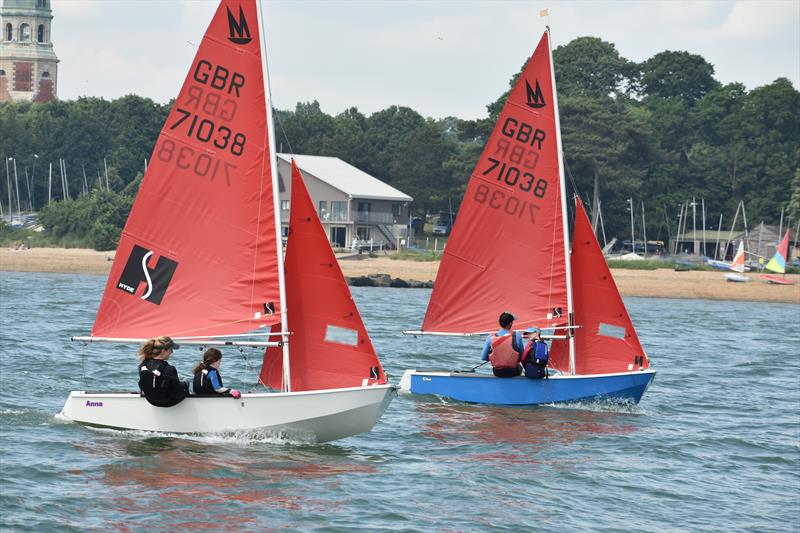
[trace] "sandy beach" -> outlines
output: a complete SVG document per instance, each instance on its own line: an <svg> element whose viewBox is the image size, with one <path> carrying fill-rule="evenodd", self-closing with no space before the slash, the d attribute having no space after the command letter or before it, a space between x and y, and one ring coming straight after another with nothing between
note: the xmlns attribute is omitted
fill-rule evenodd
<svg viewBox="0 0 800 533"><path fill-rule="evenodd" d="M750 283L732 283L725 281L722 272L706 272L700 271L676 272L670 269L640 270L614 269L612 273L623 295L630 296L781 302L800 304L800 275L794 274L787 275L787 279L795 281L794 286L780 286L762 282L757 274L752 274ZM114 252L100 252L84 249L40 248L17 251L12 248L0 248L0 270L16 271L74 273L91 274L107 274L111 268ZM340 264L345 275L351 277L387 274L394 278L424 281L435 279L439 263L396 260L385 257L341 260Z"/></svg>

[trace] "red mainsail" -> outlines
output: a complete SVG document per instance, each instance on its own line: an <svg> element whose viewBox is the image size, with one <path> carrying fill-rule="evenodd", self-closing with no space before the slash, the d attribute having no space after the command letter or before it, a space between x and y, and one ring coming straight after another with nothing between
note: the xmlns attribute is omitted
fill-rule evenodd
<svg viewBox="0 0 800 533"><path fill-rule="evenodd" d="M496 330L498 317L505 310L518 316L515 327L552 325L559 315L567 316L566 272L560 189L556 114L548 36L545 32L510 94L468 184L451 236L446 245L422 328L427 331L448 332L475 332Z"/></svg>
<svg viewBox="0 0 800 533"><path fill-rule="evenodd" d="M292 165L290 229L286 250L285 269L287 273L286 290L289 335L291 391L320 390L386 383L386 377L317 214L299 170L293 160ZM260 376L261 383L279 390L282 384L282 349L270 346L265 354Z"/></svg>
<svg viewBox="0 0 800 533"><path fill-rule="evenodd" d="M575 331L575 373L579 375L623 372L649 367L649 363L606 262L581 201L576 199L576 211L571 258L575 324L579 326ZM570 368L567 341L554 341L551 352L550 365L565 372Z"/></svg>
<svg viewBox="0 0 800 533"><path fill-rule="evenodd" d="M280 308L276 229L261 48L256 3L252 0L222 0L205 34L181 90L158 139L134 205L123 232L92 332L94 336L114 337L191 336L244 333L280 321Z"/></svg>

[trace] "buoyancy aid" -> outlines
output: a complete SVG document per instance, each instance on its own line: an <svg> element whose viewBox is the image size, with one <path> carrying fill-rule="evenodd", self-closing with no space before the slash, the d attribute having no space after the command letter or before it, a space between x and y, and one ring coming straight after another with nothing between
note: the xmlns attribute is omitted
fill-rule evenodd
<svg viewBox="0 0 800 533"><path fill-rule="evenodd" d="M165 382L162 377L162 373L167 366L167 362L163 360L157 360L151 359L143 362L139 370L139 387L143 394L149 399L154 398L165 397L168 395L165 387Z"/></svg>
<svg viewBox="0 0 800 533"><path fill-rule="evenodd" d="M522 360L523 364L533 364L543 366L547 365L549 358L549 351L546 343L541 341L533 340L528 344L523 353Z"/></svg>
<svg viewBox="0 0 800 533"><path fill-rule="evenodd" d="M154 406L163 407L170 407L179 403L187 396L188 392L177 378L177 371L164 360L149 359L142 363L139 369L139 387L148 402Z"/></svg>
<svg viewBox="0 0 800 533"><path fill-rule="evenodd" d="M221 376L217 370L212 368L204 368L194 374L193 385L193 390L195 395L221 395L214 388L211 377L212 372L216 373L217 379L219 381L220 387L223 387L222 379Z"/></svg>
<svg viewBox="0 0 800 533"><path fill-rule="evenodd" d="M519 354L515 345L514 332L512 332L507 335L498 336L497 334L492 334L491 339L491 351L489 355L489 359L493 368L497 369L510 368L517 368L519 364Z"/></svg>
<svg viewBox="0 0 800 533"><path fill-rule="evenodd" d="M523 353L522 360L525 376L532 379L538 379L547 378L547 372L546 368L549 357L548 347L546 343L541 341L532 340L526 347Z"/></svg>

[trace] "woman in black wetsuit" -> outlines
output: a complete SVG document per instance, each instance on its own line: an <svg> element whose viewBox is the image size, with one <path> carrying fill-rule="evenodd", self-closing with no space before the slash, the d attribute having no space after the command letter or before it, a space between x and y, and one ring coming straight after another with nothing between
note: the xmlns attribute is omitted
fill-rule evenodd
<svg viewBox="0 0 800 533"><path fill-rule="evenodd" d="M139 371L139 387L148 402L155 406L162 407L168 407L178 404L189 395L188 382L183 382L179 379L177 370L171 365L167 361L175 349L179 348L170 337L163 336L147 340L141 347L138 353Z"/></svg>

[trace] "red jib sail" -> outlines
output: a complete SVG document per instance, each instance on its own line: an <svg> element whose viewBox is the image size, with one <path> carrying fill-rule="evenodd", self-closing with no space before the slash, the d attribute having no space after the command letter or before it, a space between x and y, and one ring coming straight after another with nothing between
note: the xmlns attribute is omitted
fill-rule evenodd
<svg viewBox="0 0 800 533"><path fill-rule="evenodd" d="M299 170L292 161L290 227L285 260L288 327L292 334L289 336L291 391L301 391L353 387L386 382L386 377L317 214ZM280 390L282 382L282 349L270 347L266 351L260 377L261 383Z"/></svg>
<svg viewBox="0 0 800 533"><path fill-rule="evenodd" d="M606 262L581 202L577 199L571 258L575 324L581 327L575 330L575 372L580 375L625 372L633 369L648 368L649 363ZM565 371L569 368L568 346L566 341L553 341L550 362L553 367Z"/></svg>
<svg viewBox="0 0 800 533"><path fill-rule="evenodd" d="M92 332L94 336L116 337L191 336L241 333L278 322L280 310L276 234L258 17L254 0L222 0L202 41L181 90L158 139L134 205L123 232Z"/></svg>
<svg viewBox="0 0 800 533"><path fill-rule="evenodd" d="M447 243L423 324L423 330L446 332L472 332L496 330L498 317L505 310L518 316L515 327L551 325L553 318L567 314L566 272L563 238L556 121L548 37L545 32L510 94L468 184L451 236Z"/></svg>

